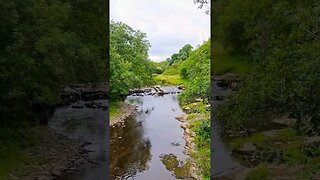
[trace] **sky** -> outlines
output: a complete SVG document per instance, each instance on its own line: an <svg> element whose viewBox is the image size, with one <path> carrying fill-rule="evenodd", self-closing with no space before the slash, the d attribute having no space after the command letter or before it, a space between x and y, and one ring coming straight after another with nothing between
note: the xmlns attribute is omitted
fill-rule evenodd
<svg viewBox="0 0 320 180"><path fill-rule="evenodd" d="M206 14L204 9L198 9L198 4L194 4L193 0L110 0L110 20L120 21L128 25L134 29L139 30L147 34L147 40L149 40L151 47L149 51L149 58L154 61L159 62L171 57L171 55L178 52L184 45L189 44L195 48L199 45L204 44L202 43L210 38L210 15Z"/></svg>

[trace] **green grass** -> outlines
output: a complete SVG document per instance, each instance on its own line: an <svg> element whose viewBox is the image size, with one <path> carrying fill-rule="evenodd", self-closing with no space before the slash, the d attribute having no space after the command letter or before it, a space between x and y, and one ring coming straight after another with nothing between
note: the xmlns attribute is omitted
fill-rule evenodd
<svg viewBox="0 0 320 180"><path fill-rule="evenodd" d="M236 55L231 55L226 52L222 46L217 43L215 43L213 47L214 47L213 62L213 71L215 75L220 75L228 73L233 73L237 74L242 75L250 74L253 70L254 65L251 63L248 57Z"/></svg>
<svg viewBox="0 0 320 180"><path fill-rule="evenodd" d="M194 142L196 146L195 152L192 155L196 160L197 165L204 179L209 179L210 175L210 158L211 154L210 149L210 137L208 140L207 136L203 137L203 132L200 132L202 126L204 122L210 123L210 108L208 108L206 104L202 102L199 102L195 103L187 104L183 106L182 107L182 108L189 107L191 108L191 113L187 115L187 119L189 122L189 128L197 134L194 138ZM199 119L200 117L205 119L206 120L201 120Z"/></svg>
<svg viewBox="0 0 320 180"><path fill-rule="evenodd" d="M302 145L304 141L304 137L298 135L294 129L290 128L286 128L281 130L278 134L272 137L267 137L260 132L247 137L242 137L236 138L229 142L229 146L233 149L238 148L242 146L246 143L252 143L258 146L261 152L271 152L276 151L281 152L281 156L277 158L281 158L283 164L288 165L288 167L304 166L304 170L300 173L305 177L311 176L313 171L320 169L320 159L318 156L314 157L309 157L303 152ZM265 165L261 163L258 167L253 170L248 174L247 179L264 179L268 175L272 175L273 173L272 171L268 172ZM282 144L275 144L275 142L282 142ZM292 174L298 176L300 174Z"/></svg>
<svg viewBox="0 0 320 180"><path fill-rule="evenodd" d="M15 169L20 169L17 167L21 166L21 163L27 161L27 156L24 150L26 148L33 145L33 141L32 137L27 137L26 134L30 134L28 132L23 129L6 129L0 128L0 135L1 139L0 144L0 179L7 179L7 176Z"/></svg>
<svg viewBox="0 0 320 180"><path fill-rule="evenodd" d="M179 61L174 63L166 69L162 74L165 75L179 75L180 73L180 64L183 62Z"/></svg>
<svg viewBox="0 0 320 180"><path fill-rule="evenodd" d="M181 79L180 75L165 75L161 74L161 75L154 76L153 79L157 84L164 85L185 85L187 82L187 80Z"/></svg>
<svg viewBox="0 0 320 180"><path fill-rule="evenodd" d="M265 136L265 135L261 133L259 133L252 135L253 136L244 137L233 139L230 143L230 147L233 149L239 148L243 146L243 145L247 143L251 143L255 144L259 146L259 145L263 145L269 141L271 140L269 139Z"/></svg>
<svg viewBox="0 0 320 180"><path fill-rule="evenodd" d="M110 119L111 119L116 116L120 113L121 103L118 101L110 101L109 108L109 113Z"/></svg>
<svg viewBox="0 0 320 180"><path fill-rule="evenodd" d="M267 177L268 177L270 173L267 167L265 167L267 166L263 164L259 166L248 172L247 177L246 175L246 180L260 180L267 179Z"/></svg>

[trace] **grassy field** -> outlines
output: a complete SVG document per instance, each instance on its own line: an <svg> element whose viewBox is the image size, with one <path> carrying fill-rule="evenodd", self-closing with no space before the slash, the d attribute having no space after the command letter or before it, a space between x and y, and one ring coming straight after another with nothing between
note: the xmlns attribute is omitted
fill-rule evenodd
<svg viewBox="0 0 320 180"><path fill-rule="evenodd" d="M168 75L160 74L162 75L157 75L153 77L153 81L154 80L156 84L163 85L184 85L188 82L186 80L182 79L181 79L180 75L176 74L177 75Z"/></svg>

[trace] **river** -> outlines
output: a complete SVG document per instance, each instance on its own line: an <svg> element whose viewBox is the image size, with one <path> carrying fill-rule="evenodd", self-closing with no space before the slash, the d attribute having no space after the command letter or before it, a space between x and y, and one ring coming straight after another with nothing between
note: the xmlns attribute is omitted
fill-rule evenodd
<svg viewBox="0 0 320 180"><path fill-rule="evenodd" d="M137 95L128 96L126 100L129 104L137 105L139 113L123 122L118 124L110 129L110 169L111 179L125 179L148 180L155 180L164 179L166 180L177 179L174 173L166 169L161 157L165 155L170 155L178 160L181 165L189 158L184 152L185 141L183 137L183 129L179 126L182 124L174 117L181 116L183 112L180 107L176 94L180 92L177 87L161 87L162 90L169 93L161 96L157 95L153 95L135 96Z"/></svg>
<svg viewBox="0 0 320 180"><path fill-rule="evenodd" d="M86 162L79 167L79 171L77 171L65 177L59 178L62 180L104 180L108 179L106 171L107 171L107 160L106 162L107 154L106 149L108 140L107 139L107 119L108 114L107 110L86 108L86 107L77 109L70 107L73 105L68 106L56 108L55 112L49 122L49 126L54 129L60 134L67 136L67 137L76 141L83 142L87 141L93 143L85 147L89 152L89 158L93 160L94 164ZM107 104L107 100L94 101L98 103L100 102L105 105ZM81 101L75 104L81 104L85 103Z"/></svg>
<svg viewBox="0 0 320 180"><path fill-rule="evenodd" d="M182 163L189 158L184 152L185 141L183 137L183 129L180 127L181 123L174 118L184 114L180 107L177 95L180 91L175 87L162 87L163 90L171 93L161 96L154 95L136 96L128 96L126 100L129 104L137 105L140 113L115 126L110 128L110 169L111 179L130 179L153 180L164 179L168 180L176 178L173 172L167 170L161 159L162 155L166 155L173 154ZM99 164L94 165L90 164L85 164L80 167L80 170L60 179L67 180L103 180L108 179L106 171L107 164L106 161L107 154L106 150L107 136L107 112L100 109L91 109L87 108L75 109L70 106L56 108L53 116L49 122L49 126L54 129L59 133L67 136L68 138L80 141L88 141L92 143L85 148L91 151L88 156ZM239 163L235 161L231 156L231 152L226 148L220 135L220 127L218 122L213 119L212 143L213 149L212 154L213 164L214 164L212 173L213 175L225 172L239 166ZM219 89L213 89L215 93L219 93ZM104 100L101 100L102 103L108 103ZM213 108L217 102L213 102Z"/></svg>
<svg viewBox="0 0 320 180"><path fill-rule="evenodd" d="M232 152L226 147L222 137L221 128L219 121L212 116L211 117L211 130L212 128L211 137L212 142L211 145L213 150L211 152L213 167L211 172L212 176L227 174L228 173L234 169L239 168L241 167L240 163L232 157ZM224 101L219 100L215 100L214 96L226 97L232 93L230 89L226 89L218 86L216 82L214 81L212 82L211 95L213 96L212 106L212 110L211 111L213 115L214 111L214 108L218 105L222 103Z"/></svg>

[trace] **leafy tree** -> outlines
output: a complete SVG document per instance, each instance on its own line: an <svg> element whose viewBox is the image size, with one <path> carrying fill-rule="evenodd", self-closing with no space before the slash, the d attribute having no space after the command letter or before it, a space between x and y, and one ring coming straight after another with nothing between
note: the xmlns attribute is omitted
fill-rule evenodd
<svg viewBox="0 0 320 180"><path fill-rule="evenodd" d="M182 103L187 103L195 99L196 98L202 98L208 101L210 96L210 40L209 40L195 50L191 52L190 56L186 60L181 63L180 68L181 77L182 77L188 80L188 82L186 90L181 94L180 99Z"/></svg>
<svg viewBox="0 0 320 180"><path fill-rule="evenodd" d="M301 1L294 0L290 1L285 0L259 1L248 0L242 1L234 0L232 1L216 1L220 6L220 10L215 11L214 21L216 24L216 30L215 37L221 41L235 53L245 54L251 57L255 62L257 66L257 70L253 73L250 79L246 80L245 87L240 90L240 92L230 99L226 105L218 108L217 116L228 127L234 130L249 127L262 127L268 123L268 119L273 116L288 112L297 118L300 122L311 123L317 133L320 121L319 116L320 111L319 106L320 100L318 94L319 88L319 60L320 54L318 50L320 43L319 19L320 15L319 2L315 0ZM233 37L229 36L233 33Z"/></svg>
<svg viewBox="0 0 320 180"><path fill-rule="evenodd" d="M176 62L180 61L184 61L185 60L189 57L191 52L192 52L193 47L189 44L187 44L181 48L178 53L174 53L171 57L172 58L168 58L165 60L169 62L169 66Z"/></svg>
<svg viewBox="0 0 320 180"><path fill-rule="evenodd" d="M150 45L146 38L146 34L138 30L134 30L126 24L120 22L116 22L112 21L110 25L110 95L115 98L124 97L128 94L129 90L133 88L137 88L145 85L152 82L152 78L153 66L151 62L148 58L148 52Z"/></svg>
<svg viewBox="0 0 320 180"><path fill-rule="evenodd" d="M93 3L88 0L79 1L61 0L56 1L46 0L11 1L3 0L1 8L0 17L2 22L0 33L0 116L2 117L0 123L5 125L14 124L20 120L30 120L46 124L51 107L60 101L59 97L60 85L72 83L101 82L106 80L106 33L105 22L107 18L107 14L105 10L106 2L100 1ZM86 13L82 17L81 13Z"/></svg>

